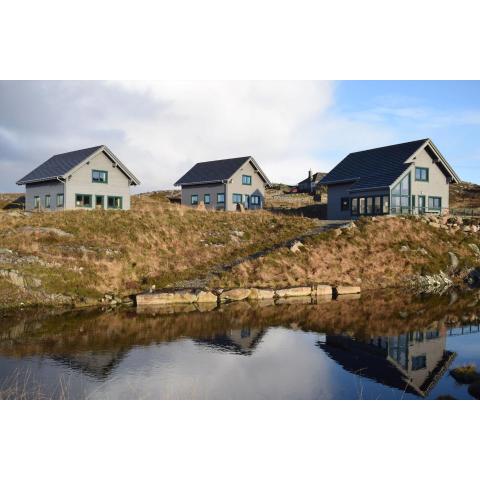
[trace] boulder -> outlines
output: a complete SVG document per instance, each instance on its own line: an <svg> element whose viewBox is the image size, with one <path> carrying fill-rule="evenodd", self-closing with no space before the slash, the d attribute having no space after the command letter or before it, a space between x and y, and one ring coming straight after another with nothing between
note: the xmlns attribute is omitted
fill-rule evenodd
<svg viewBox="0 0 480 480"><path fill-rule="evenodd" d="M192 303L197 302L197 295L193 292L189 290L177 290L179 291L166 292L146 293L137 295L136 299L137 305L141 306L150 305L164 305L173 304Z"/></svg>
<svg viewBox="0 0 480 480"><path fill-rule="evenodd" d="M0 277L2 277L12 284L21 288L26 288L26 282L23 276L16 271L14 270L0 270Z"/></svg>
<svg viewBox="0 0 480 480"><path fill-rule="evenodd" d="M475 255L480 257L480 247L479 249L478 245L471 243L473 244L469 244L470 249L472 250Z"/></svg>
<svg viewBox="0 0 480 480"><path fill-rule="evenodd" d="M440 229L440 224L434 222L430 222L429 225L432 227Z"/></svg>
<svg viewBox="0 0 480 480"><path fill-rule="evenodd" d="M276 295L281 298L284 297L310 296L312 293L312 289L313 288L304 286L302 287L294 287L276 290Z"/></svg>
<svg viewBox="0 0 480 480"><path fill-rule="evenodd" d="M242 238L244 236L244 232L242 231L235 230L232 232L232 236L233 235L237 237Z"/></svg>
<svg viewBox="0 0 480 480"><path fill-rule="evenodd" d="M234 301L238 301L243 300L248 298L251 292L251 289L241 288L237 288L233 289L224 291L220 294L220 301L223 302Z"/></svg>
<svg viewBox="0 0 480 480"><path fill-rule="evenodd" d="M0 248L0 254L4 254L8 255L13 254L13 251L9 249L5 248Z"/></svg>
<svg viewBox="0 0 480 480"><path fill-rule="evenodd" d="M471 230L473 233L477 233L479 231L479 227L476 225L471 225Z"/></svg>
<svg viewBox="0 0 480 480"><path fill-rule="evenodd" d="M295 241L290 247L290 251L294 253L296 253L300 251L300 248L304 246L300 241Z"/></svg>
<svg viewBox="0 0 480 480"><path fill-rule="evenodd" d="M338 295L346 295L357 294L361 293L361 287L359 286L338 286L336 287L335 288L335 293Z"/></svg>
<svg viewBox="0 0 480 480"><path fill-rule="evenodd" d="M74 236L70 233L69 233L57 228L43 227L35 227L28 226L17 229L21 232L28 233L40 233L53 234L62 237L70 237Z"/></svg>
<svg viewBox="0 0 480 480"><path fill-rule="evenodd" d="M274 298L275 294L275 291L271 289L266 289L252 288L249 297L251 299L259 300L270 299Z"/></svg>
<svg viewBox="0 0 480 480"><path fill-rule="evenodd" d="M459 267L459 260L455 253L449 251L448 253L450 262L450 266L453 271L457 271Z"/></svg>
<svg viewBox="0 0 480 480"><path fill-rule="evenodd" d="M333 230L333 233L335 237L337 237L341 235L342 234L342 230L341 228L337 228Z"/></svg>
<svg viewBox="0 0 480 480"><path fill-rule="evenodd" d="M210 291L206 291L200 290L196 292L197 298L197 302L200 303L217 303L218 299L217 295Z"/></svg>
<svg viewBox="0 0 480 480"><path fill-rule="evenodd" d="M316 285L314 288L314 289L313 293L318 296L323 296L325 295L332 296L333 292L333 290L331 286L329 285Z"/></svg>
<svg viewBox="0 0 480 480"><path fill-rule="evenodd" d="M467 225L468 226L464 226L462 230L466 233L470 233L471 231L471 227Z"/></svg>

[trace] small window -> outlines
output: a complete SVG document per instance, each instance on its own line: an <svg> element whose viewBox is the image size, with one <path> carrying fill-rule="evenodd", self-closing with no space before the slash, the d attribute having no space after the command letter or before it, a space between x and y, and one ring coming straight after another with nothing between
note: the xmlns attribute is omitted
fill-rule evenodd
<svg viewBox="0 0 480 480"><path fill-rule="evenodd" d="M191 205L198 205L198 194L192 194L191 197Z"/></svg>
<svg viewBox="0 0 480 480"><path fill-rule="evenodd" d="M64 194L57 194L56 201L56 206L59 207L63 207L64 205Z"/></svg>
<svg viewBox="0 0 480 480"><path fill-rule="evenodd" d="M426 355L420 355L418 356L413 356L412 359L412 370L420 370L426 368Z"/></svg>
<svg viewBox="0 0 480 480"><path fill-rule="evenodd" d="M250 197L250 201L251 205L260 205L260 196L257 195L253 195Z"/></svg>
<svg viewBox="0 0 480 480"><path fill-rule="evenodd" d="M107 200L107 207L110 209L122 209L123 205L123 202L122 197L114 196L109 196Z"/></svg>
<svg viewBox="0 0 480 480"><path fill-rule="evenodd" d="M209 205L211 201L211 197L210 194L204 194L204 203L205 205Z"/></svg>
<svg viewBox="0 0 480 480"><path fill-rule="evenodd" d="M362 215L366 213L365 208L365 203L366 205L365 198L359 198L359 214Z"/></svg>
<svg viewBox="0 0 480 480"><path fill-rule="evenodd" d="M248 175L242 175L242 184L245 185L251 185L252 183L252 177Z"/></svg>
<svg viewBox="0 0 480 480"><path fill-rule="evenodd" d="M50 195L46 195L45 198L45 208L51 208L51 197Z"/></svg>
<svg viewBox="0 0 480 480"><path fill-rule="evenodd" d="M428 182L429 180L429 168L417 167L415 169L415 180L418 181Z"/></svg>
<svg viewBox="0 0 480 480"><path fill-rule="evenodd" d="M108 183L108 172L106 171L96 170L92 170L92 182L95 183Z"/></svg>
<svg viewBox="0 0 480 480"><path fill-rule="evenodd" d="M224 204L225 202L225 194L223 193L217 193L217 203L220 204Z"/></svg>
<svg viewBox="0 0 480 480"><path fill-rule="evenodd" d="M40 207L40 197L38 196L34 196L34 207L35 209L39 209Z"/></svg>
<svg viewBox="0 0 480 480"><path fill-rule="evenodd" d="M343 198L341 198L341 211L348 211L350 207L350 203L349 198L345 197Z"/></svg>
<svg viewBox="0 0 480 480"><path fill-rule="evenodd" d="M91 195L80 194L76 194L76 207L91 208L92 204L92 199Z"/></svg>
<svg viewBox="0 0 480 480"><path fill-rule="evenodd" d="M358 198L352 198L351 201L351 214L354 215L358 215Z"/></svg>
<svg viewBox="0 0 480 480"><path fill-rule="evenodd" d="M428 200L428 206L429 210L433 210L440 211L441 209L441 197L429 197Z"/></svg>
<svg viewBox="0 0 480 480"><path fill-rule="evenodd" d="M381 214L382 212L381 202L382 198L380 197L374 197L374 214Z"/></svg>
<svg viewBox="0 0 480 480"><path fill-rule="evenodd" d="M237 204L238 203L242 203L242 194L233 193L232 198L233 203Z"/></svg>

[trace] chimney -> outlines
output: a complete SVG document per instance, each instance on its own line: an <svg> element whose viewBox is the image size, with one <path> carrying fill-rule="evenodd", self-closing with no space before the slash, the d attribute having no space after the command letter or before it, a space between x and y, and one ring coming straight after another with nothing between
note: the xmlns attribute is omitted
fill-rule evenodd
<svg viewBox="0 0 480 480"><path fill-rule="evenodd" d="M310 168L308 177L311 182L313 178L312 171Z"/></svg>

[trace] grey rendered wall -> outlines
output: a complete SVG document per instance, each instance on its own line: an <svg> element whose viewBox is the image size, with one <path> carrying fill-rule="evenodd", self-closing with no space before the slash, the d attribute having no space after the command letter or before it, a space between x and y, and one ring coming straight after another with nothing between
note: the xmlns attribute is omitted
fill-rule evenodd
<svg viewBox="0 0 480 480"><path fill-rule="evenodd" d="M75 205L75 194L85 194L92 195L92 202L95 202L94 195L104 195L105 208L106 206L107 196L119 196L123 198L123 209L126 210L130 209L130 182L127 176L118 168L114 168L110 159L101 151L87 163L82 165L79 169L75 170L70 177L66 179L65 206L66 209L79 209ZM92 183L92 170L108 170L108 184Z"/></svg>
<svg viewBox="0 0 480 480"><path fill-rule="evenodd" d="M183 186L181 193L181 201L182 205L191 206L191 195L196 194L198 195L198 201L204 201L204 194L210 194L211 200L211 205L206 205L206 208L215 209L223 209L225 204L217 204L217 193L225 193L225 185L221 183L216 184L211 184L188 186Z"/></svg>
<svg viewBox="0 0 480 480"><path fill-rule="evenodd" d="M411 194L416 196L425 194L427 206L428 206L428 196L436 196L442 198L442 209L449 208L449 185L446 180L445 176L438 166L438 165L434 163L428 154L427 154L424 149L416 153L414 162L408 171L411 172ZM424 167L429 169L429 182L415 181L415 167ZM416 204L418 206L418 200Z"/></svg>
<svg viewBox="0 0 480 480"><path fill-rule="evenodd" d="M352 184L350 183L346 184L332 185L328 186L327 219L332 220L347 220L351 218L350 208L348 211L341 211L341 197L350 197L348 190L351 188Z"/></svg>
<svg viewBox="0 0 480 480"><path fill-rule="evenodd" d="M56 195L61 193L64 194L64 184L59 181L51 181L47 182L40 182L28 185L26 185L25 206L26 210L33 210L34 206L34 197L39 195L40 199L40 205L42 210L57 210L56 203ZM45 209L45 196L49 194L51 198L51 209ZM64 208L59 208L62 210Z"/></svg>
<svg viewBox="0 0 480 480"><path fill-rule="evenodd" d="M226 209L230 211L236 211L236 204L233 203L233 194L235 193L245 195L257 195L261 197L261 205L257 207L252 205L250 209L262 208L264 204L265 194L265 184L261 177L255 170L250 161L248 161L235 173L226 185ZM250 175L252 178L252 185L242 185L242 175Z"/></svg>

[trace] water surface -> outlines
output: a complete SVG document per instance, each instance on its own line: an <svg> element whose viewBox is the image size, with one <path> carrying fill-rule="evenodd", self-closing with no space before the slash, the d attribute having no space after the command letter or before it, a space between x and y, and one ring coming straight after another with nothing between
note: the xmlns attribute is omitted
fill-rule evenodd
<svg viewBox="0 0 480 480"><path fill-rule="evenodd" d="M49 314L25 311L0 319L0 389L4 398L179 399L433 399L441 395L450 395L460 399L471 398L465 386L457 384L448 373L454 366L473 362L480 366L480 303L476 293L466 296L420 297L388 292L315 304L303 299L277 305L240 302L201 312L189 306L157 311L80 311Z"/></svg>

